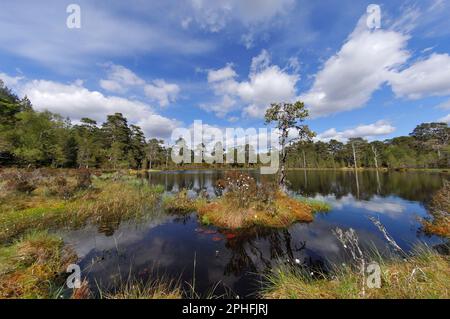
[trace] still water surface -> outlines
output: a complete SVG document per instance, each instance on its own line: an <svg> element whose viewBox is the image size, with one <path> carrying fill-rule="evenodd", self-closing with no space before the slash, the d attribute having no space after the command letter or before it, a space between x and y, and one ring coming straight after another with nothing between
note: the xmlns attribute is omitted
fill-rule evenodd
<svg viewBox="0 0 450 319"><path fill-rule="evenodd" d="M145 280L158 273L182 282L193 282L194 276L196 292L205 295L218 283L215 293L220 294L227 290L242 297L253 297L259 286L259 275L279 262L299 262L308 266L322 268L331 263L344 262L347 258L332 231L337 227L344 229L352 228L356 230L362 244L367 250L375 247L382 252L389 250L381 234L367 217L372 216L379 219L399 245L407 252L420 242L435 246L443 242L439 237L425 235L421 230L419 218L428 217L427 206L431 197L441 186L448 176L437 173L407 172L383 172L366 171L356 174L351 171L299 171L288 172L289 188L291 192L326 201L332 205L331 212L316 214L314 222L308 224L298 223L284 230L256 229L231 234L212 227L206 227L198 224L195 214L184 217L169 216L160 211L144 222L128 222L100 229L90 226L80 230L63 232L64 240L75 249L80 259L80 265L91 284L113 287L115 283L131 278ZM148 183L164 185L166 191L175 193L184 188L189 189L192 197L204 190L214 197L214 182L223 175L223 171L180 171L153 173L143 177ZM258 179L262 178L255 172L251 172Z"/></svg>

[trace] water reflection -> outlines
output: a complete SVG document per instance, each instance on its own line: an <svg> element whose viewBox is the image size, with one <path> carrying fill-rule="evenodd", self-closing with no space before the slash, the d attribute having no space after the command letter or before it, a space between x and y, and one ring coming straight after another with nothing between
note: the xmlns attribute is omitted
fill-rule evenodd
<svg viewBox="0 0 450 319"><path fill-rule="evenodd" d="M382 252L388 250L386 242L367 217L374 216L380 220L403 249L409 250L420 240L432 245L439 245L443 241L436 237L428 237L421 233L418 218L427 216L426 205L432 194L440 188L446 176L438 174L407 173L359 172L357 186L354 171L289 171L290 190L295 192L329 202L333 208L329 213L316 215L314 222L309 224L296 224L284 230L262 229L253 229L249 231L232 232L199 225L195 214L182 217L162 215L139 223L128 222L114 225L102 231L94 227L63 233L65 240L72 245L79 255L84 272L93 283L112 283L115 279L133 277L145 279L152 275L151 268L185 282L190 282L194 274L193 262L196 261L195 277L198 291L202 294L219 281L240 295L245 296L254 293L257 288L257 274L263 272L278 262L298 263L325 270L329 263L346 261L346 257L332 231L336 227L355 228L363 246L367 249L375 246ZM144 176L152 184L162 184L168 192L176 192L183 188L189 188L194 196L204 189L213 196L215 181L223 176L223 171L188 171L184 172L154 173ZM252 171L257 180L265 178Z"/></svg>

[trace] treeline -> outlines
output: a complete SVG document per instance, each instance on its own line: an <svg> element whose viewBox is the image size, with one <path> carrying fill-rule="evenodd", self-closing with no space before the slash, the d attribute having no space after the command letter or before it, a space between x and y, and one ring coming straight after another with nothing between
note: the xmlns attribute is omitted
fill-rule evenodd
<svg viewBox="0 0 450 319"><path fill-rule="evenodd" d="M334 139L327 142L296 143L289 147L287 163L288 167L309 168L344 168L348 167L367 168L450 168L450 148L449 144L450 128L446 123L424 123L417 126L409 136L402 136L382 141L369 142L361 138L351 138L345 144Z"/></svg>
<svg viewBox="0 0 450 319"><path fill-rule="evenodd" d="M34 110L31 103L27 97L21 99L3 84L0 79L0 166L9 165L32 166L73 167L97 167L117 169L122 168L133 168L138 169L151 167L152 163L163 161L160 157L163 152L160 140L154 139L147 141L141 127L134 125L129 125L126 118L120 113L107 116L106 121L100 125L90 118L83 118L79 124L73 125L70 120L50 112L38 112Z"/></svg>
<svg viewBox="0 0 450 319"><path fill-rule="evenodd" d="M108 115L104 123L100 124L90 118L83 118L80 123L74 124L68 119L50 112L36 112L27 96L21 99L3 84L0 79L0 165L36 166L102 168L116 169L127 168L135 169L205 167L217 168L234 167L256 167L258 164L208 164L204 163L192 164L196 155L205 151L205 145L199 145L196 150L191 151L191 163L174 164L170 159L170 148L164 148L162 140L152 138L147 140L141 128L128 123L126 118L120 113ZM398 137L389 140L369 142L361 138L353 138L344 143L334 140L327 142L300 142L290 145L287 149L287 167L294 168L413 168L450 168L450 129L446 123L425 123L416 127L410 135ZM246 144L244 152L247 161L254 149ZM236 154L238 150L227 150Z"/></svg>

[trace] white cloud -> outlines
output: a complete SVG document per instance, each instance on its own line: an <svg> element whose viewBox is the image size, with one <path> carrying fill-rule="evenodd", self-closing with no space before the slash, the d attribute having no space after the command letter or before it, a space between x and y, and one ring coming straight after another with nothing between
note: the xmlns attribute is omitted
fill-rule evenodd
<svg viewBox="0 0 450 319"><path fill-rule="evenodd" d="M230 112L234 110L236 106L237 102L232 98L228 95L223 95L222 100L217 103L205 104L200 104L200 107L205 110L208 111L214 112L218 117L222 118Z"/></svg>
<svg viewBox="0 0 450 319"><path fill-rule="evenodd" d="M297 57L290 57L288 61L288 63L287 67L293 71L293 72L298 74L300 70L300 63Z"/></svg>
<svg viewBox="0 0 450 319"><path fill-rule="evenodd" d="M135 16L131 19L129 12L133 10L132 6L124 6L121 2L113 1L102 4L94 4L88 0L77 0L81 8L82 28L74 30L66 28L66 11L67 3L56 1L44 0L38 2L2 1L0 13L0 47L2 51L43 63L62 72L71 72L82 66L97 62L99 57L111 59L116 57L131 56L152 52L159 52L175 54L197 54L211 51L214 46L211 41L195 39L190 35L169 27L155 15L161 15L158 10L154 10L155 4L142 2L139 6L141 12L149 12L153 14L152 19L141 19Z"/></svg>
<svg viewBox="0 0 450 319"><path fill-rule="evenodd" d="M202 27L212 32L217 32L223 29L229 23L234 20L246 25L250 25L265 22L280 14L284 13L296 2L293 0L223 0L219 1L201 0L190 0L196 22Z"/></svg>
<svg viewBox="0 0 450 319"><path fill-rule="evenodd" d="M107 80L101 79L99 83L102 88L107 91L119 93L123 93L127 90L118 82L113 80Z"/></svg>
<svg viewBox="0 0 450 319"><path fill-rule="evenodd" d="M395 218L406 212L406 206L399 202L392 201L388 201L384 198L377 196L375 196L371 199L367 201L361 200L357 200L353 195L349 194L339 198L334 195L323 196L321 195L316 195L315 199L324 201L330 203L333 209L341 210L346 208L346 206L361 208L368 211L372 213L376 213L386 215L392 218Z"/></svg>
<svg viewBox="0 0 450 319"><path fill-rule="evenodd" d="M307 92L299 97L310 109L312 117L323 116L362 107L368 102L373 92L389 79L392 71L408 60L409 54L405 49L409 37L401 33L389 30L381 30L371 31L365 26L367 16L363 16L356 27L338 53L331 57L317 74L312 88Z"/></svg>
<svg viewBox="0 0 450 319"><path fill-rule="evenodd" d="M209 70L208 73L208 81L209 83L218 82L222 81L229 80L237 76L237 74L233 69L233 68L232 64L228 64L226 67L216 70Z"/></svg>
<svg viewBox="0 0 450 319"><path fill-rule="evenodd" d="M0 78L4 83L7 87L11 88L17 86L19 83L23 78L22 76L11 76L5 73L0 72Z"/></svg>
<svg viewBox="0 0 450 319"><path fill-rule="evenodd" d="M240 82L235 79L237 75L231 64L219 70L210 70L208 73L208 80L215 94L223 97L221 102L227 102L212 106L203 106L204 109L208 109L215 112L218 116L223 116L233 109L231 106L237 105L237 101L245 105L243 113L252 117L259 118L263 117L266 109L273 102L292 101L296 95L296 84L299 78L298 74L290 74L275 65L271 65L270 57L267 51L263 50L260 55L252 58L251 69L248 80Z"/></svg>
<svg viewBox="0 0 450 319"><path fill-rule="evenodd" d="M432 54L429 58L419 61L402 71L397 73L392 73L391 77L389 81L397 97L404 97L410 99L419 99L428 96L441 96L450 95L450 56L447 54Z"/></svg>
<svg viewBox="0 0 450 319"><path fill-rule="evenodd" d="M145 85L144 89L146 96L158 102L160 106L167 106L170 102L175 102L178 95L180 91L179 85L175 84L168 83L161 79L157 79L152 82L154 83Z"/></svg>
<svg viewBox="0 0 450 319"><path fill-rule="evenodd" d="M371 124L365 125L360 125L354 128L349 129L342 131L338 131L334 128L329 129L322 133L317 136L316 140L328 141L334 139L340 141L345 141L350 138L362 137L363 138L374 138L372 137L387 135L392 133L397 129L385 121L381 120Z"/></svg>
<svg viewBox="0 0 450 319"><path fill-rule="evenodd" d="M107 64L107 79L100 80L100 86L105 90L118 93L122 93L126 92L129 87L134 86L144 85L145 81L138 77L135 73L121 65Z"/></svg>
<svg viewBox="0 0 450 319"><path fill-rule="evenodd" d="M283 71L277 66L271 66L266 69L258 73L251 74L249 81L241 82L237 92L243 101L250 103L244 110L244 113L253 117L262 118L264 115L266 110L270 103L279 102L290 102L295 98L296 92L296 88L295 86L298 80L298 76L294 74L289 74Z"/></svg>
<svg viewBox="0 0 450 319"><path fill-rule="evenodd" d="M440 122L449 123L450 125L450 114L447 115L439 119L438 122Z"/></svg>
<svg viewBox="0 0 450 319"><path fill-rule="evenodd" d="M152 83L147 83L132 71L120 65L108 64L107 67L107 79L100 80L100 86L105 90L117 93L125 93L129 88L136 87L142 87L145 95L154 101L158 102L160 106L166 106L175 101L180 91L180 88L177 84L169 83L162 79L153 80Z"/></svg>
<svg viewBox="0 0 450 319"><path fill-rule="evenodd" d="M169 136L174 128L180 125L178 121L155 114L149 105L136 100L131 100L120 97L112 96L106 96L99 92L95 91L91 91L84 87L80 81L72 84L64 84L56 82L43 80L34 80L27 83L22 87L21 92L29 97L35 109L40 110L48 110L69 117L73 120L78 121L85 116L93 119L100 123L105 121L107 115L119 112L123 114L129 121L142 127L147 136L165 137Z"/></svg>
<svg viewBox="0 0 450 319"><path fill-rule="evenodd" d="M262 71L266 69L270 66L271 62L271 57L267 50L263 49L259 55L255 57L252 58L251 66L250 71L251 69L251 73L257 73Z"/></svg>

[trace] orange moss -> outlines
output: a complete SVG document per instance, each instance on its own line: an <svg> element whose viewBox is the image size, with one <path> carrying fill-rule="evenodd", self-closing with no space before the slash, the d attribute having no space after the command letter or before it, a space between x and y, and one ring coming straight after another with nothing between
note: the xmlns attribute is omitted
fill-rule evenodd
<svg viewBox="0 0 450 319"><path fill-rule="evenodd" d="M446 219L441 219L439 220L435 220L432 222L427 221L423 221L424 228L425 232L429 234L433 234L444 237L450 237L450 220Z"/></svg>
<svg viewBox="0 0 450 319"><path fill-rule="evenodd" d="M303 203L291 198L282 192L278 192L275 197L274 201L261 207L258 203L253 203L247 208L237 208L223 198L221 198L208 204L202 205L198 208L198 213L202 220L207 220L212 224L219 227L232 229L243 228L259 225L277 228L286 227L296 222L313 222L313 209L307 204Z"/></svg>
<svg viewBox="0 0 450 319"><path fill-rule="evenodd" d="M423 220L422 222L424 229L426 233L434 234L445 237L450 237L450 182L445 181L443 187L433 196L430 207L431 220Z"/></svg>
<svg viewBox="0 0 450 319"><path fill-rule="evenodd" d="M0 248L0 299L5 298L49 298L53 297L54 290L63 285L64 281L64 276L67 265L75 262L78 258L72 250L64 246L63 240L44 232L29 235L13 245Z"/></svg>

